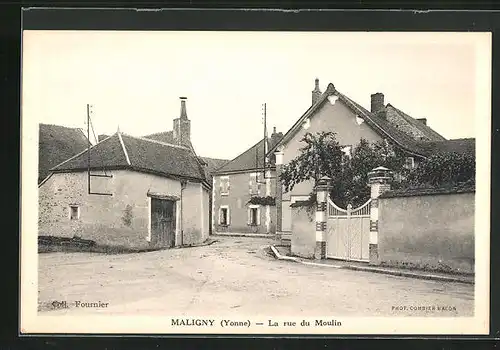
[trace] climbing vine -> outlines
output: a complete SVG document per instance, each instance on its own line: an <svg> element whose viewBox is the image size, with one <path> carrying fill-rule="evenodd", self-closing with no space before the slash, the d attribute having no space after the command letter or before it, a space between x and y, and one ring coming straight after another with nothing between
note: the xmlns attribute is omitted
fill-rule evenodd
<svg viewBox="0 0 500 350"><path fill-rule="evenodd" d="M248 204L257 205L268 206L274 206L275 204L275 198L271 196L264 196L266 197L258 196L253 196L248 202Z"/></svg>

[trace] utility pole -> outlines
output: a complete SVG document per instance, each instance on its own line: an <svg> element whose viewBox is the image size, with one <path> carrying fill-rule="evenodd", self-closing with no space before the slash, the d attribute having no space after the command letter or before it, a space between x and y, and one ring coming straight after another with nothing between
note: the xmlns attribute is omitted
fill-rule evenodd
<svg viewBox="0 0 500 350"><path fill-rule="evenodd" d="M87 166L88 170L88 194L92 193L91 192L91 184L90 165L90 150L91 146L90 139L90 106L91 105L87 104L87 128L88 148L88 152L87 150L88 156L88 162Z"/></svg>
<svg viewBox="0 0 500 350"><path fill-rule="evenodd" d="M265 177L266 160L266 156L267 148L266 150L267 132L267 124L266 107L267 107L265 102L264 105L264 140L263 155L263 159L264 177Z"/></svg>

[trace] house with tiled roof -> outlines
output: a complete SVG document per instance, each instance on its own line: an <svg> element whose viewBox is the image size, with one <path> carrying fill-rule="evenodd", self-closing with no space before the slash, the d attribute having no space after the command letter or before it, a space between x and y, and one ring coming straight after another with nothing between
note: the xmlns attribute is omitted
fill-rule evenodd
<svg viewBox="0 0 500 350"><path fill-rule="evenodd" d="M88 146L88 140L82 129L49 124L39 124L39 130L38 179L38 183L41 183L49 174L51 168L86 149Z"/></svg>
<svg viewBox="0 0 500 350"><path fill-rule="evenodd" d="M105 246L121 246L138 249L175 247L200 243L208 238L210 227L211 186L206 163L198 157L191 146L189 124L186 112L185 99L181 100L181 117L174 119L174 139L164 141L132 136L119 131L102 139L94 145L52 167L50 175L39 185L39 236L76 237L88 239Z"/></svg>
<svg viewBox="0 0 500 350"><path fill-rule="evenodd" d="M267 155L273 154L276 159L276 175L280 175L283 165L287 164L298 155L302 146L301 140L306 133L315 133L323 131L332 131L336 133L336 138L348 155L362 139L372 142L386 140L404 152L407 156L407 165L411 167L417 165L419 161L439 152L474 152L475 146L475 139L448 140L430 127L425 118L415 119L393 105L384 103L384 96L381 92L372 94L370 110L365 108L342 93L331 82L324 93L320 91L318 78L316 79L310 106L305 112L273 147L271 147ZM283 186L276 186L276 207L277 215L276 224L278 233L287 240L291 237L292 229L291 204L308 199L313 187L312 181L305 181L298 184L289 192L285 192Z"/></svg>
<svg viewBox="0 0 500 350"><path fill-rule="evenodd" d="M274 155L266 157L267 152L283 135L274 129L270 137L267 136L213 172L213 184L212 232L217 233L271 234L275 233L276 223L275 191L276 179L274 160Z"/></svg>

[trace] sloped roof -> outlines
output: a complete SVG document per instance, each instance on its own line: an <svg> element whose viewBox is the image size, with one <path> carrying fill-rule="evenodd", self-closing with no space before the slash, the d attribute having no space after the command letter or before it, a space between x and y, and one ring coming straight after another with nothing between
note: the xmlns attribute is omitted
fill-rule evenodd
<svg viewBox="0 0 500 350"><path fill-rule="evenodd" d="M216 170L220 168L224 165L230 161L231 160L224 159L220 159L205 157L200 157L207 165L207 170L209 174L211 174Z"/></svg>
<svg viewBox="0 0 500 350"><path fill-rule="evenodd" d="M259 142L252 146L244 152L214 172L217 174L229 172L249 170L256 169L262 169L263 165L264 144L264 140L260 140Z"/></svg>
<svg viewBox="0 0 500 350"><path fill-rule="evenodd" d="M268 154L273 153L277 147L289 141L296 133L300 128L305 119L312 116L320 108L327 102L329 97L333 95L336 96L380 135L384 138L388 138L401 148L411 154L423 157L426 157L426 153L420 142L419 142L409 135L394 126L382 116L372 113L363 107L335 89L334 85L330 83L325 91L320 97L317 102L308 108L308 109L274 146L270 148Z"/></svg>
<svg viewBox="0 0 500 350"><path fill-rule="evenodd" d="M445 153L456 153L467 154L475 157L475 138L462 138L460 139L454 139L439 141L434 141L420 142L420 146L424 151L427 156L434 154Z"/></svg>
<svg viewBox="0 0 500 350"><path fill-rule="evenodd" d="M99 135L98 136L98 142L99 142L109 137L109 135L105 134L101 134Z"/></svg>
<svg viewBox="0 0 500 350"><path fill-rule="evenodd" d="M83 131L78 128L71 128L57 125L45 124L39 124L39 156L38 183L48 176L51 168L84 150L88 147L88 140Z"/></svg>
<svg viewBox="0 0 500 350"><path fill-rule="evenodd" d="M442 141L447 139L441 135L427 125L417 120L390 104L385 107L387 113L396 113L402 118L414 127L423 133L423 135L429 139L429 141Z"/></svg>
<svg viewBox="0 0 500 350"><path fill-rule="evenodd" d="M355 111L360 117L380 135L385 138L389 138L401 148L414 155L424 156L424 152L417 141L413 137L397 128L380 115L376 114L370 112L360 105L341 93L337 92L337 96L349 107Z"/></svg>
<svg viewBox="0 0 500 350"><path fill-rule="evenodd" d="M155 133L148 135L142 137L162 142L171 144L175 144L176 143L173 135L173 131L168 131L164 132Z"/></svg>
<svg viewBox="0 0 500 350"><path fill-rule="evenodd" d="M229 172L245 171L263 168L264 152L264 140L260 140L260 141L232 160L228 162L223 166L215 171L213 172L219 174ZM270 138L267 138L268 148L272 148L284 135L280 132L278 133L273 133ZM273 153L270 156L268 152L269 162L271 166L275 164L275 158Z"/></svg>
<svg viewBox="0 0 500 350"><path fill-rule="evenodd" d="M180 177L199 180L201 181L206 180L205 175L194 153L188 148L143 138L135 137L118 132L108 138L98 143L90 149L90 169L128 169L153 173L160 175ZM87 170L88 164L88 151L84 151L76 156L60 164L51 170L55 172L61 172Z"/></svg>

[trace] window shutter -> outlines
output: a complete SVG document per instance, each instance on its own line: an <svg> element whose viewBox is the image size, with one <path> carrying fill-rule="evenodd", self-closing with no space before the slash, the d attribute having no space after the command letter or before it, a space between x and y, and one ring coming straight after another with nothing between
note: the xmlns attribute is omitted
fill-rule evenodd
<svg viewBox="0 0 500 350"><path fill-rule="evenodd" d="M251 208L249 208L251 207L247 208L247 224L250 225L251 223Z"/></svg>
<svg viewBox="0 0 500 350"><path fill-rule="evenodd" d="M227 225L229 226L231 223L231 213L229 208L227 208Z"/></svg>
<svg viewBox="0 0 500 350"><path fill-rule="evenodd" d="M220 193L223 193L224 191L223 184L224 180L223 179L219 179L220 183L219 181L219 185Z"/></svg>
<svg viewBox="0 0 500 350"><path fill-rule="evenodd" d="M257 175L257 193L260 197L261 188L261 184L262 178L260 171Z"/></svg>
<svg viewBox="0 0 500 350"><path fill-rule="evenodd" d="M257 220L256 224L259 225L261 224L261 221L260 216L261 212L260 207L256 209L257 211Z"/></svg>
<svg viewBox="0 0 500 350"><path fill-rule="evenodd" d="M221 225L222 217L222 210L223 209L219 208L218 217L218 224Z"/></svg>

